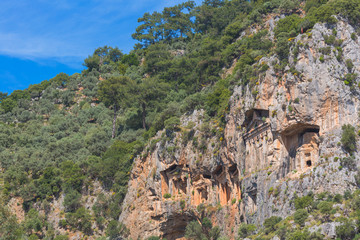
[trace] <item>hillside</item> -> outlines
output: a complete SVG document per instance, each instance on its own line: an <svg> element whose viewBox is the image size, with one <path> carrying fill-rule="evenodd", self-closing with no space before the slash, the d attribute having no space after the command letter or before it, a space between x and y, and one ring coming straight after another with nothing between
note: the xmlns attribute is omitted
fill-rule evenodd
<svg viewBox="0 0 360 240"><path fill-rule="evenodd" d="M200 7L190 1L165 9L161 12L148 13L138 20L140 24L133 35L139 42L129 54L124 54L116 47L100 47L84 61L85 71L71 76L61 73L52 79L11 94L0 94L0 190L0 239L159 239L235 239L248 237L252 239L322 239L326 238L357 239L360 226L358 209L360 197L358 189L360 182L358 144L360 48L359 36L360 0L255 1L235 0L230 1L206 0Z"/></svg>

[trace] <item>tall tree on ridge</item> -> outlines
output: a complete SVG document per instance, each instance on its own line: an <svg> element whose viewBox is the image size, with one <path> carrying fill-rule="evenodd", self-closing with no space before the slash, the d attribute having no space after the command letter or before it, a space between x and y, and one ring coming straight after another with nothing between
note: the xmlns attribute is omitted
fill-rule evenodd
<svg viewBox="0 0 360 240"><path fill-rule="evenodd" d="M147 129L146 124L147 107L153 102L166 95L167 84L158 81L152 78L145 78L138 86L138 98L137 98L141 108L142 116L142 125L145 130Z"/></svg>
<svg viewBox="0 0 360 240"><path fill-rule="evenodd" d="M131 102L132 96L132 89L134 85L132 80L130 78L123 76L111 76L110 78L101 82L99 86L99 99L104 102L106 106L112 106L114 111L113 125L112 134L112 138L115 138L116 132L116 123L117 113L120 108L125 106Z"/></svg>
<svg viewBox="0 0 360 240"><path fill-rule="evenodd" d="M179 33L181 40L184 36L188 36L192 31L193 24L190 18L193 16L192 11L194 9L195 5L194 1L188 1L181 4L171 7L164 8L163 14L165 25L165 35L167 39L177 38Z"/></svg>
<svg viewBox="0 0 360 240"><path fill-rule="evenodd" d="M1 101L7 97L8 93L2 92L0 92L0 104L1 102Z"/></svg>
<svg viewBox="0 0 360 240"><path fill-rule="evenodd" d="M138 18L138 22L142 24L136 28L136 32L132 35L133 38L144 43L142 44L146 47L164 38L163 22L163 17L161 13L155 12L151 14L149 13L145 13L142 18Z"/></svg>

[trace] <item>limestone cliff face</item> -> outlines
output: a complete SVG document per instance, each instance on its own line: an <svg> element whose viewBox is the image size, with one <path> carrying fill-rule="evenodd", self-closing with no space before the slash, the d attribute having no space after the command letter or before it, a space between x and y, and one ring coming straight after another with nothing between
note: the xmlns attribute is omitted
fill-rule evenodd
<svg viewBox="0 0 360 240"><path fill-rule="evenodd" d="M130 230L133 239L158 235L171 239L184 238L185 228L188 222L196 218L195 208L203 202L215 225L220 225L227 235L234 236L240 223L245 221L260 224L267 218L273 215L285 217L293 212L294 208L291 204L295 191L299 196L310 191L317 192L328 191L334 193L343 193L345 189L354 189L354 172L347 170L339 170L340 161L335 161L334 157L345 158L346 154L339 145L341 134L341 126L348 123L356 126L359 114L359 92L344 84L343 78L349 71L345 63L345 59L351 59L354 65L352 73L360 73L360 42L351 38L354 29L344 21L339 20L336 26L336 38L342 40L341 47L343 51L342 60L336 58L335 48L331 46L331 52L323 60L319 49L325 47L324 36L333 34L333 30L322 24L316 24L310 33L302 34L292 41L298 42L299 54L289 58L297 70L281 74L276 73L271 63L278 60L274 57L261 59L260 63L272 66L259 78L255 90L236 86L230 101L230 112L226 117L226 125L224 129L217 127L217 122L212 122L209 129L204 123L203 111L197 111L182 118L182 128L193 137L192 141L184 141L184 133L166 131L159 133L156 139L161 139L161 134L168 137L150 146L148 151L136 160L129 183L129 187L120 219ZM254 97L254 90L258 92Z"/></svg>

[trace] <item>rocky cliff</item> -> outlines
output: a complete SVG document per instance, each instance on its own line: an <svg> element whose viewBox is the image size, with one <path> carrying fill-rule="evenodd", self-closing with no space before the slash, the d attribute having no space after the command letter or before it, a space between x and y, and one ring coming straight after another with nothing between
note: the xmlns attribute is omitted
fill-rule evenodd
<svg viewBox="0 0 360 240"><path fill-rule="evenodd" d="M239 223L244 222L262 224L265 219L273 215L285 217L294 212L292 200L295 194L304 195L311 191L315 193L326 191L333 193L343 193L345 189L354 189L354 170L340 167L338 159L348 155L340 146L341 128L344 124L357 125L359 106L359 93L345 77L348 73L355 78L351 80L356 83L357 74L360 70L360 43L354 36L355 29L344 20L340 19L335 25L316 24L312 30L289 40L293 42L289 61L293 68L280 72L275 67L279 60L274 56L261 58L258 64L270 66L265 72L259 75L254 87L239 85L234 87L224 125L216 121L209 122L201 109L182 117L181 125L177 131L165 130L157 135L147 149L135 162L132 170L127 194L120 219L130 230L132 239L143 238L156 235L169 239L184 238L185 228L188 222L198 218L196 208L202 203L214 224L220 225L226 234L235 237ZM263 26L271 31L279 16L274 16ZM333 36L338 46L327 42L328 36ZM260 28L252 28L250 32L255 33Z"/></svg>

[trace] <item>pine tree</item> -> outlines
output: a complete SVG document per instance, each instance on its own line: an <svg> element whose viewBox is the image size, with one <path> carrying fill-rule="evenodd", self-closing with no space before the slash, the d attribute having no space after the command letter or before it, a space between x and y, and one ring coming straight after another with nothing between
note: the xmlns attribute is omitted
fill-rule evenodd
<svg viewBox="0 0 360 240"><path fill-rule="evenodd" d="M100 100L104 102L106 106L112 106L114 111L113 124L112 134L112 138L115 138L116 132L116 123L117 113L120 108L124 107L129 104L132 100L132 95L133 89L132 89L134 85L131 79L127 77L121 76L111 76L110 78L101 82L99 88L99 96Z"/></svg>

